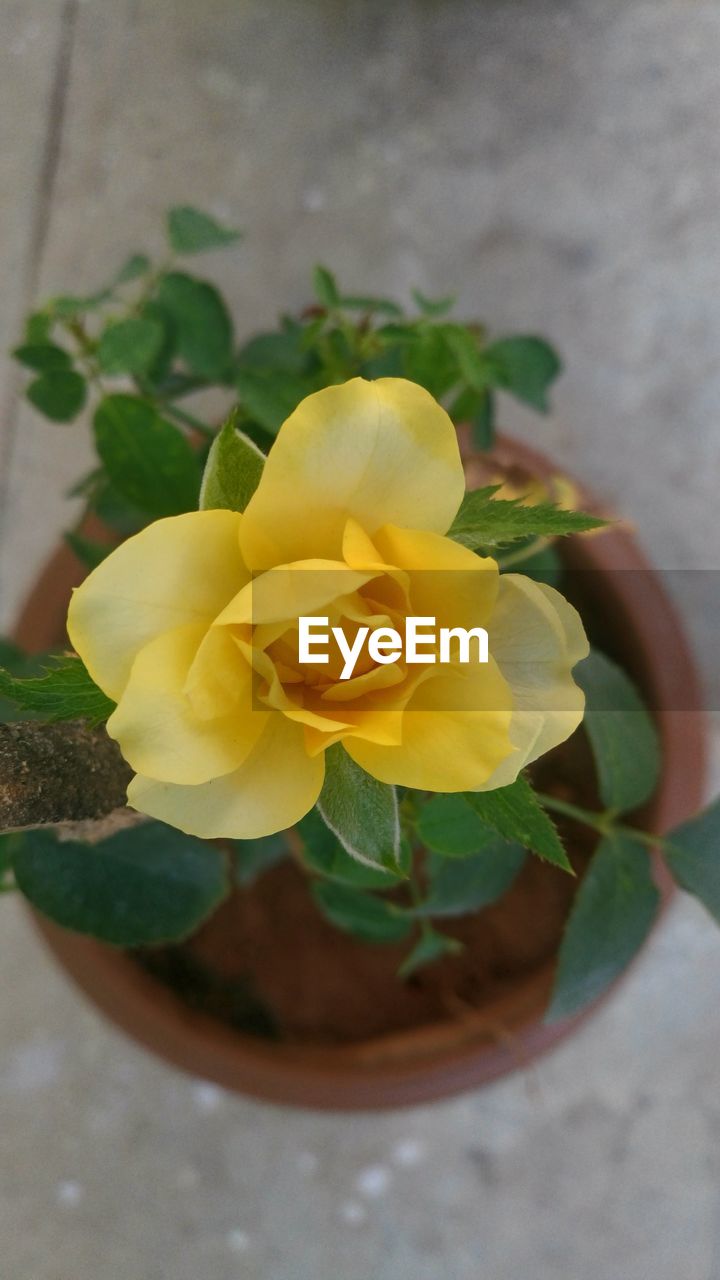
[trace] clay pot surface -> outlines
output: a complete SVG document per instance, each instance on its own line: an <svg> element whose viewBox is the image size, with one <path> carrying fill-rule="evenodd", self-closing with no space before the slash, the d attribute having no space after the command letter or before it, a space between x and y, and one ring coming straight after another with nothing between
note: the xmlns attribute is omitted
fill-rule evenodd
<svg viewBox="0 0 720 1280"><path fill-rule="evenodd" d="M61 967L112 1022L166 1061L227 1088L275 1102L327 1109L379 1108L415 1104L476 1087L523 1066L576 1029L593 1009L559 1024L545 1025L542 1019L552 983L553 957L483 1003L437 1023L402 1029L347 1044L313 1045L272 1041L242 1032L186 1002L124 952L67 931L33 912L37 926ZM663 775L656 795L641 816L647 829L661 833L693 814L702 802L706 743L698 676L677 614L633 537L620 526L602 534L565 542L562 553L571 578L585 584L588 607L602 622L609 649L637 680L655 716L663 747ZM28 650L38 652L63 644L65 615L71 589L86 573L67 546L56 552L30 592L14 636ZM500 467L512 469L514 479L524 474L548 477L558 470L546 458L507 438L500 443L494 459ZM469 455L465 464L471 485L487 482L488 462ZM654 866L665 904L673 889L658 857ZM588 493L581 494L584 505L597 507Z"/></svg>

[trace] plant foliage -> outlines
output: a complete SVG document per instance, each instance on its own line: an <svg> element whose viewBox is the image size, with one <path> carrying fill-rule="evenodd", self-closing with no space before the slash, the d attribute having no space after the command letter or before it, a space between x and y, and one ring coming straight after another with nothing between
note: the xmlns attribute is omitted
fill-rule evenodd
<svg viewBox="0 0 720 1280"><path fill-rule="evenodd" d="M0 697L6 698L23 713L34 713L47 722L86 720L91 726L105 722L116 706L94 683L81 659L74 654L47 659L49 664L41 675L17 676L0 667Z"/></svg>
<svg viewBox="0 0 720 1280"><path fill-rule="evenodd" d="M548 861L547 875L571 870L563 839L566 820L583 821L599 836L595 853L579 883L563 942L550 1012L553 1019L576 1013L603 992L640 948L659 908L646 834L620 820L647 802L657 785L662 761L655 727L628 675L596 651L577 670L587 701L585 726L595 762L600 807L591 811L535 792L529 775L497 791L431 796L389 787L367 776L338 744L327 752L326 781L317 807L303 819L296 834L210 846L153 822L90 846L42 831L0 837L0 892L17 884L36 907L64 925L125 947L177 939L198 926L226 895L231 878L244 887L293 850L308 874L315 904L332 926L373 944L400 947L402 978L428 963L453 960L461 946L452 932L454 917L489 907L512 887L530 853ZM282 315L274 329L238 338L229 306L217 284L195 272L196 256L236 245L242 234L207 212L182 204L166 215L167 255L158 263L136 250L94 291L53 297L30 315L14 355L27 375L26 397L49 420L67 425L88 407L99 461L72 492L108 529L107 539L95 542L81 522L67 539L88 568L100 562L111 544L157 518L204 507L244 511L254 492L278 428L306 394L354 378L409 377L439 399L455 422L469 424L476 447L492 447L499 394L506 394L544 414L562 365L550 345L534 334L499 336L453 317L454 299L413 291L409 307L383 296L345 290L325 265L312 272L313 303L297 314ZM449 535L473 551L524 556L523 570L547 580L562 569L549 540L602 527L598 516L505 496L490 484L466 495ZM114 708L75 656L30 660L6 643L0 646L0 716L103 722ZM719 810L716 804L660 841L670 873L720 921ZM208 391L224 409L207 422L189 397Z"/></svg>

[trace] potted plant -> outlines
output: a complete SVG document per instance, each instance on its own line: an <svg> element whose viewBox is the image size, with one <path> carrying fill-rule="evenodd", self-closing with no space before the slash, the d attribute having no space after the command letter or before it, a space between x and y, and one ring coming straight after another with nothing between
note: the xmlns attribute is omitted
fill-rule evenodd
<svg viewBox="0 0 720 1280"><path fill-rule="evenodd" d="M49 418L68 423L91 401L98 466L76 485L84 512L28 599L0 675L6 722L0 728L0 884L24 895L59 962L118 1024L171 1061L235 1088L285 1102L344 1107L395 1105L443 1095L506 1071L565 1035L610 987L642 945L676 882L720 915L714 859L720 831L720 806L700 812L704 740L695 672L676 615L632 538L541 457L493 434L495 392L505 390L542 411L560 362L544 340L526 335L491 341L483 328L449 319L452 302L415 295L412 316L387 299L343 295L327 269L315 269L316 305L237 347L229 310L215 286L179 268L175 258L232 244L237 233L184 206L167 215L171 259L159 267L135 254L107 286L89 297L58 297L30 316L16 358L33 373L26 395ZM219 429L193 398L212 388L224 391L228 415Z"/></svg>

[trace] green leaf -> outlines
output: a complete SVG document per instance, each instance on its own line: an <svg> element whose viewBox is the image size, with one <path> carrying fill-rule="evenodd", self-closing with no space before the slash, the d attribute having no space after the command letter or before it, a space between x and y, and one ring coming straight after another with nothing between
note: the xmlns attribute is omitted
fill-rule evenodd
<svg viewBox="0 0 720 1280"><path fill-rule="evenodd" d="M244 407L252 418L274 436L279 428L311 389L307 379L286 373L280 376L272 370L244 369L235 374L235 385Z"/></svg>
<svg viewBox="0 0 720 1280"><path fill-rule="evenodd" d="M465 797L483 821L505 839L521 844L542 858L563 869L573 872L554 824L543 808L531 785L524 777L520 775L512 785L485 792L465 792Z"/></svg>
<svg viewBox="0 0 720 1280"><path fill-rule="evenodd" d="M167 217L167 232L170 246L177 254L192 254L220 248L233 244L242 238L242 231L223 227L214 217L190 206L178 206L169 210Z"/></svg>
<svg viewBox="0 0 720 1280"><path fill-rule="evenodd" d="M58 422L68 422L75 418L84 406L86 399L86 384L81 375L74 371L66 369L56 369L42 374L27 387L26 396L35 407L48 418Z"/></svg>
<svg viewBox="0 0 720 1280"><path fill-rule="evenodd" d="M421 313L427 317L438 318L448 313L454 306L456 302L456 297L451 295L435 300L428 299L419 289L412 289L412 297Z"/></svg>
<svg viewBox="0 0 720 1280"><path fill-rule="evenodd" d="M439 328L426 328L417 332L405 347L403 357L405 377L422 385L436 398L442 397L457 383L459 375L457 359L453 351L446 341L444 331Z"/></svg>
<svg viewBox="0 0 720 1280"><path fill-rule="evenodd" d="M13 868L19 888L37 909L62 926L124 948L178 941L194 932L227 896L229 885L225 858L218 848L157 822L150 822L118 833L96 844L61 841L45 829L27 833L20 848L13 854Z"/></svg>
<svg viewBox="0 0 720 1280"><path fill-rule="evenodd" d="M232 363L233 351L233 329L231 319L225 303L217 289L210 284L179 272L164 275L158 287L158 301L171 317L176 329L179 355L191 371L211 380L225 380Z"/></svg>
<svg viewBox="0 0 720 1280"><path fill-rule="evenodd" d="M600 518L577 511L567 511L551 503L545 502L530 506L522 505L521 499L499 499L495 497L499 486L487 486L467 493L448 533L454 540L471 549L503 546L515 541L528 538L565 536L603 527L607 522Z"/></svg>
<svg viewBox="0 0 720 1280"><path fill-rule="evenodd" d="M316 265L313 274L313 285L315 294L319 302L330 311L340 306L340 296L334 275L328 269L321 265Z"/></svg>
<svg viewBox="0 0 720 1280"><path fill-rule="evenodd" d="M349 854L361 862L374 866L396 869L399 861L400 835L397 795L394 787L380 782L360 768L351 758L339 742L325 751L325 781L317 804L321 816Z"/></svg>
<svg viewBox="0 0 720 1280"><path fill-rule="evenodd" d="M317 880L311 887L312 896L324 916L336 927L367 942L378 943L398 941L406 937L412 928L412 920L399 914L392 904L383 899L353 888L326 880Z"/></svg>
<svg viewBox="0 0 720 1280"><path fill-rule="evenodd" d="M137 532L147 524L147 515L132 505L113 488L103 467L99 467L82 481L80 486L76 486L76 492L71 491L69 496L81 496L85 498L89 509L97 514L101 521L119 536L124 538Z"/></svg>
<svg viewBox="0 0 720 1280"><path fill-rule="evenodd" d="M276 865L289 855L289 846L283 832L262 838L230 841L232 847L234 860L234 874L236 882L243 887L251 884L263 873Z"/></svg>
<svg viewBox="0 0 720 1280"><path fill-rule="evenodd" d="M665 838L664 855L668 868L676 881L683 889L697 898L720 924L720 800L715 800L711 805L698 815L669 833Z"/></svg>
<svg viewBox="0 0 720 1280"><path fill-rule="evenodd" d="M114 283L119 285L133 281L146 274L151 269L151 264L148 257L140 253L136 253L129 256L115 276Z"/></svg>
<svg viewBox="0 0 720 1280"><path fill-rule="evenodd" d="M233 413L215 438L210 448L200 489L199 509L226 509L243 512L258 485L265 465L265 457L252 440L234 425L237 415Z"/></svg>
<svg viewBox="0 0 720 1280"><path fill-rule="evenodd" d="M323 366L321 376L323 387L339 383L350 378L355 371L357 359L357 354L351 341L348 330L344 327L335 327L323 334L323 342L319 353L322 357Z"/></svg>
<svg viewBox="0 0 720 1280"><path fill-rule="evenodd" d="M399 867L392 870L368 865L351 856L321 818L317 808L313 808L298 824L297 829L301 837L303 849L302 858L307 869L331 880L362 889L388 888L408 877L411 861L411 850L408 841L401 840L399 859Z"/></svg>
<svg viewBox="0 0 720 1280"><path fill-rule="evenodd" d="M22 649L12 640L0 634L0 666L7 668L14 674L22 672L28 662L32 662L33 658Z"/></svg>
<svg viewBox="0 0 720 1280"><path fill-rule="evenodd" d="M64 535L65 541L83 565L92 570L106 558L113 549L110 545L93 541L74 531L66 531Z"/></svg>
<svg viewBox="0 0 720 1280"><path fill-rule="evenodd" d="M357 310L365 312L382 314L398 318L403 317L403 310L399 305L390 300L371 296L357 295L342 295L338 303L344 310Z"/></svg>
<svg viewBox="0 0 720 1280"><path fill-rule="evenodd" d="M420 326L417 321L405 321L401 323L386 322L376 330L374 336L386 344L396 343L402 345L415 341L419 333L426 333L430 329L426 326Z"/></svg>
<svg viewBox="0 0 720 1280"><path fill-rule="evenodd" d="M132 317L109 326L102 335L97 350L97 357L101 369L106 375L142 374L148 371L159 355L165 339L163 328L158 322L149 318Z"/></svg>
<svg viewBox="0 0 720 1280"><path fill-rule="evenodd" d="M243 370L260 370L293 375L300 375L306 372L308 365L308 354L303 345L303 329L300 325L280 332L260 333L249 340L239 351L236 358L237 368Z"/></svg>
<svg viewBox="0 0 720 1280"><path fill-rule="evenodd" d="M104 288L92 294L83 296L69 295L57 296L49 301L48 307L55 318L62 319L72 319L85 312L97 309L112 296L112 288Z"/></svg>
<svg viewBox="0 0 720 1280"><path fill-rule="evenodd" d="M25 322L24 334L25 344L31 346L42 346L50 344L53 321L52 316L44 310L29 314Z"/></svg>
<svg viewBox="0 0 720 1280"><path fill-rule="evenodd" d="M563 562L558 552L553 545L545 545L533 554L523 558L521 563L516 564L517 570L525 576L530 577L539 582L552 586L558 586L563 578L564 570ZM503 567L501 560L500 565L501 571Z"/></svg>
<svg viewBox="0 0 720 1280"><path fill-rule="evenodd" d="M369 380L373 380L384 377L406 377L404 358L404 347L400 344L388 347L384 350L364 361L359 368L359 375Z"/></svg>
<svg viewBox="0 0 720 1280"><path fill-rule="evenodd" d="M492 392L488 389L481 396L480 402L475 413L471 418L472 440L474 447L482 451L491 449L495 441L495 399Z"/></svg>
<svg viewBox="0 0 720 1280"><path fill-rule="evenodd" d="M53 664L43 675L19 679L0 667L0 693L25 711L37 712L47 722L82 719L97 724L104 722L114 709L115 705L92 680L81 659L73 654L52 658Z"/></svg>
<svg viewBox="0 0 720 1280"><path fill-rule="evenodd" d="M519 399L542 412L547 412L549 408L547 392L550 386L560 373L562 366L557 354L547 342L535 336L516 336L495 342L486 348L484 354L494 371L493 383L505 389Z"/></svg>
<svg viewBox="0 0 720 1280"><path fill-rule="evenodd" d="M489 450L495 441L495 411L494 396L490 389L477 390L471 387L461 392L451 406L449 411L454 423L469 423L471 427L473 446L480 450Z"/></svg>
<svg viewBox="0 0 720 1280"><path fill-rule="evenodd" d="M455 357L460 375L475 391L483 391L493 383L492 369L488 362L486 354L480 350L476 336L465 326L454 324L446 324L438 328L437 332L442 334L447 345Z"/></svg>
<svg viewBox="0 0 720 1280"><path fill-rule="evenodd" d="M4 674L20 678L35 676L42 673L52 655L44 654L29 654L22 650L10 640L0 636L0 668L4 668ZM14 700L4 697L0 693L0 723L8 723L25 719L38 719L35 714L26 710L22 710Z"/></svg>
<svg viewBox="0 0 720 1280"><path fill-rule="evenodd" d="M598 650L594 651L575 668L574 678L587 697L583 724L590 741L598 774L601 799L607 808L619 812L635 809L647 801L656 789L661 769L661 753L656 728L633 683L624 671Z"/></svg>
<svg viewBox="0 0 720 1280"><path fill-rule="evenodd" d="M143 373L143 379L149 382L154 389L156 395L169 399L175 399L188 392L205 387L205 379L183 372L173 370L173 362L177 353L177 334L175 322L169 312L151 297L143 306L140 312L140 318L149 321L160 329L162 336L161 344L151 364Z"/></svg>
<svg viewBox="0 0 720 1280"><path fill-rule="evenodd" d="M580 884L567 924L560 950L558 968L547 1021L556 1021L578 1012L600 996L622 972L644 942L655 920L659 905L659 893L654 883L647 850L631 838L616 834L601 841Z"/></svg>
<svg viewBox="0 0 720 1280"><path fill-rule="evenodd" d="M244 434L251 440L266 458L273 443L273 436L264 428L255 421L246 416L238 405L239 413L239 420L242 422Z"/></svg>
<svg viewBox="0 0 720 1280"><path fill-rule="evenodd" d="M482 821L463 794L437 794L421 806L417 817L416 828L419 838L428 849L451 858L465 858L475 853L489 843L497 843L495 830Z"/></svg>
<svg viewBox="0 0 720 1280"><path fill-rule="evenodd" d="M12 353L15 359L24 366L37 372L45 373L54 370L69 369L72 364L71 357L65 350L54 344L47 343L38 345L26 344L17 347Z"/></svg>
<svg viewBox="0 0 720 1280"><path fill-rule="evenodd" d="M402 963L398 971L398 976L402 979L406 979L419 969L449 954L459 954L463 949L463 945L456 939L434 930L430 925L426 925L419 940Z"/></svg>
<svg viewBox="0 0 720 1280"><path fill-rule="evenodd" d="M469 422L482 402L486 391L477 391L470 387L464 387L451 403L448 410L450 416L456 424Z"/></svg>
<svg viewBox="0 0 720 1280"><path fill-rule="evenodd" d="M315 352L315 349L324 337L327 319L324 314L316 314L318 308L311 308L312 315L299 323L299 340L304 351L309 354Z"/></svg>
<svg viewBox="0 0 720 1280"><path fill-rule="evenodd" d="M522 845L495 838L473 855L462 859L449 859L439 854L431 854L426 862L427 882L427 893L423 902L413 912L423 916L455 916L471 913L496 901L508 890L525 862L526 852Z"/></svg>
<svg viewBox="0 0 720 1280"><path fill-rule="evenodd" d="M196 508L200 480L197 460L190 445L177 429L158 415L150 404L133 396L119 394L105 397L98 406L94 419L95 440L98 452L114 488L133 505L156 517L179 514Z"/></svg>

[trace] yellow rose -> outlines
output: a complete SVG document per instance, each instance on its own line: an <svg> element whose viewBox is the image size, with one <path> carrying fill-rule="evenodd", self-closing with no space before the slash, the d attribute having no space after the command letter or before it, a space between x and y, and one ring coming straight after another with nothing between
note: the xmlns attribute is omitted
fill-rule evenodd
<svg viewBox="0 0 720 1280"><path fill-rule="evenodd" d="M571 667L589 651L579 615L557 591L519 575L499 575L497 565L445 537L464 494L464 477L453 422L425 390L403 379L355 380L306 397L281 428L245 513L208 509L155 522L113 552L74 594L68 617L68 634L96 682L118 704L107 726L135 773L127 798L135 809L202 837L255 838L292 826L315 804L323 784L325 748L339 741L357 764L383 782L434 791L482 790L508 785L525 765L570 735L582 718L584 697L571 678ZM322 614L350 635L360 626L398 628L408 615L435 617L438 626L485 627L489 637L490 661L430 666L378 665L365 656L350 679L340 680L340 663L299 665L297 642L298 617Z"/></svg>

